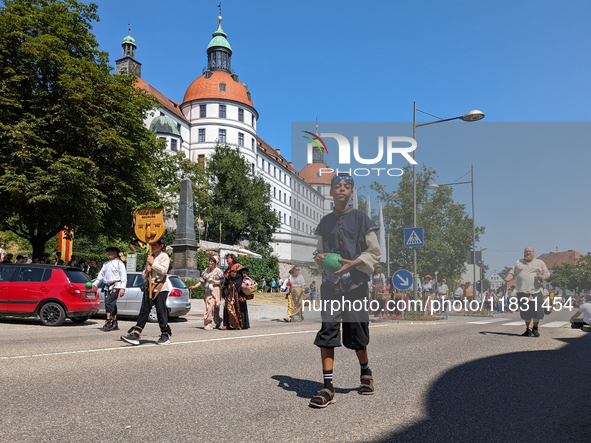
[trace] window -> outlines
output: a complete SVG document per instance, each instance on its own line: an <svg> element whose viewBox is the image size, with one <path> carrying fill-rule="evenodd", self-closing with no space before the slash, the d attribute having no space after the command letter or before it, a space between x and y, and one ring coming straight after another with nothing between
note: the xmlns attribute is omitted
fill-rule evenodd
<svg viewBox="0 0 591 443"><path fill-rule="evenodd" d="M220 88L220 92L226 92L226 86L225 82L222 82L219 84Z"/></svg>
<svg viewBox="0 0 591 443"><path fill-rule="evenodd" d="M276 198L276 189L274 186L273 191L273 197Z"/></svg>
<svg viewBox="0 0 591 443"><path fill-rule="evenodd" d="M244 110L240 108L238 110L238 120L242 122L244 122Z"/></svg>
<svg viewBox="0 0 591 443"><path fill-rule="evenodd" d="M172 151L176 151L177 149L177 140L175 139L171 139L171 149Z"/></svg>
<svg viewBox="0 0 591 443"><path fill-rule="evenodd" d="M51 269L36 268L26 267L22 267L16 279L16 282L45 282L50 280L51 274Z"/></svg>
<svg viewBox="0 0 591 443"><path fill-rule="evenodd" d="M289 205L292 206L292 198L290 195L289 200Z"/></svg>
<svg viewBox="0 0 591 443"><path fill-rule="evenodd" d="M254 175L255 171L255 165L256 164L252 163L252 172Z"/></svg>
<svg viewBox="0 0 591 443"><path fill-rule="evenodd" d="M283 212L279 211L279 221L281 222L282 213Z"/></svg>
<svg viewBox="0 0 591 443"><path fill-rule="evenodd" d="M199 129L198 143L199 142L205 142L205 128L201 128L203 129Z"/></svg>
<svg viewBox="0 0 591 443"><path fill-rule="evenodd" d="M253 114L251 117L251 123L252 121L251 126L254 127L255 125L255 119Z"/></svg>
<svg viewBox="0 0 591 443"><path fill-rule="evenodd" d="M286 214L284 214L283 217L283 223L286 224Z"/></svg>
<svg viewBox="0 0 591 443"><path fill-rule="evenodd" d="M200 164L203 168L205 165L204 166L205 160L205 155L198 155L198 160L199 166Z"/></svg>
<svg viewBox="0 0 591 443"><path fill-rule="evenodd" d="M238 135L238 145L240 146L244 146L244 134L239 132Z"/></svg>
<svg viewBox="0 0 591 443"><path fill-rule="evenodd" d="M282 198L282 193L280 189L279 191L279 198L280 202Z"/></svg>
<svg viewBox="0 0 591 443"><path fill-rule="evenodd" d="M252 148L253 153L255 150L255 142L254 138L252 138L251 142Z"/></svg>
<svg viewBox="0 0 591 443"><path fill-rule="evenodd" d="M206 105L200 105L200 118L205 118L206 116Z"/></svg>
<svg viewBox="0 0 591 443"><path fill-rule="evenodd" d="M284 193L284 195L283 202L286 203L286 193Z"/></svg>
<svg viewBox="0 0 591 443"><path fill-rule="evenodd" d="M300 230L300 222L298 219L298 223L296 224L298 224L298 228L296 229Z"/></svg>
<svg viewBox="0 0 591 443"><path fill-rule="evenodd" d="M292 225L292 218L290 215L289 219L289 223L291 227Z"/></svg>
<svg viewBox="0 0 591 443"><path fill-rule="evenodd" d="M332 201L330 204L330 209L333 210L334 208L334 204Z"/></svg>
<svg viewBox="0 0 591 443"><path fill-rule="evenodd" d="M226 118L226 105L219 105L219 118Z"/></svg>
<svg viewBox="0 0 591 443"><path fill-rule="evenodd" d="M226 143L226 130L222 129L219 129L218 140L221 143Z"/></svg>

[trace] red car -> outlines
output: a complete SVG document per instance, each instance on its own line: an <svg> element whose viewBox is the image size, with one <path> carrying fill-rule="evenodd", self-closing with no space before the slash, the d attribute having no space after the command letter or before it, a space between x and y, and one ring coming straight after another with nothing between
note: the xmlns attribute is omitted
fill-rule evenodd
<svg viewBox="0 0 591 443"><path fill-rule="evenodd" d="M90 278L78 268L35 264L0 264L0 315L21 316L38 316L43 324L47 326L58 326L64 323L67 317L76 323L82 323L99 310L100 303L96 287L86 288L86 283L90 282Z"/></svg>

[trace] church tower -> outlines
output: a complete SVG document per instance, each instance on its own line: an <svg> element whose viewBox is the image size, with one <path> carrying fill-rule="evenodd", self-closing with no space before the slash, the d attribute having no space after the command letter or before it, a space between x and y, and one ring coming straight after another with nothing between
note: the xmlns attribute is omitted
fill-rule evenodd
<svg viewBox="0 0 591 443"><path fill-rule="evenodd" d="M128 34L123 40L122 46L123 50L123 58L116 61L116 73L118 74L124 71L135 74L139 78L141 78L141 64L135 60L135 54L136 48L135 39L130 35L130 31L129 29Z"/></svg>

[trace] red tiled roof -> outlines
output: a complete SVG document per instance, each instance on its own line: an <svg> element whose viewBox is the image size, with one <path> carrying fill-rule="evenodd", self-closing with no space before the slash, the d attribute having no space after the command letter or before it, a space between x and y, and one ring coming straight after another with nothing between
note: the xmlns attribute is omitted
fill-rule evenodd
<svg viewBox="0 0 591 443"><path fill-rule="evenodd" d="M187 120L183 114L180 109L180 104L168 98L162 93L158 90L150 85L139 77L136 86L141 88L147 91L151 95L157 98L163 107L175 115L175 116L188 123Z"/></svg>
<svg viewBox="0 0 591 443"><path fill-rule="evenodd" d="M305 166L299 173L299 174L306 183L311 184L330 184L333 176L336 175L332 172L330 173L322 171L324 172L319 176L319 172L321 168L328 168L327 164L321 163L310 163Z"/></svg>
<svg viewBox="0 0 591 443"><path fill-rule="evenodd" d="M206 78L204 74L199 77L190 85L186 91L183 101L185 103L195 100L202 99L225 99L239 102L254 108L251 96L247 95L248 90L243 83L239 81L235 81L229 73L222 71L213 71L210 78ZM220 83L225 82L225 92L220 92Z"/></svg>
<svg viewBox="0 0 591 443"><path fill-rule="evenodd" d="M285 158L267 143L259 137L257 135L257 146L258 150L264 152L282 166L283 166L292 172L296 172L295 170Z"/></svg>
<svg viewBox="0 0 591 443"><path fill-rule="evenodd" d="M560 252L552 252L540 255L537 259L541 259L545 263L549 270L562 265L563 263L567 263L575 265L578 259L584 255L578 252L573 250L568 251Z"/></svg>

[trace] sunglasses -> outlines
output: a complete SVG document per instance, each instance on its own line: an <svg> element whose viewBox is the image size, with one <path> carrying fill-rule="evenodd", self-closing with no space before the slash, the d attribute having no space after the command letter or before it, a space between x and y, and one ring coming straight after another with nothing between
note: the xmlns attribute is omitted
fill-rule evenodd
<svg viewBox="0 0 591 443"><path fill-rule="evenodd" d="M353 177L349 176L335 176L332 180L336 183L342 181L346 182L344 183L349 183L353 181Z"/></svg>

